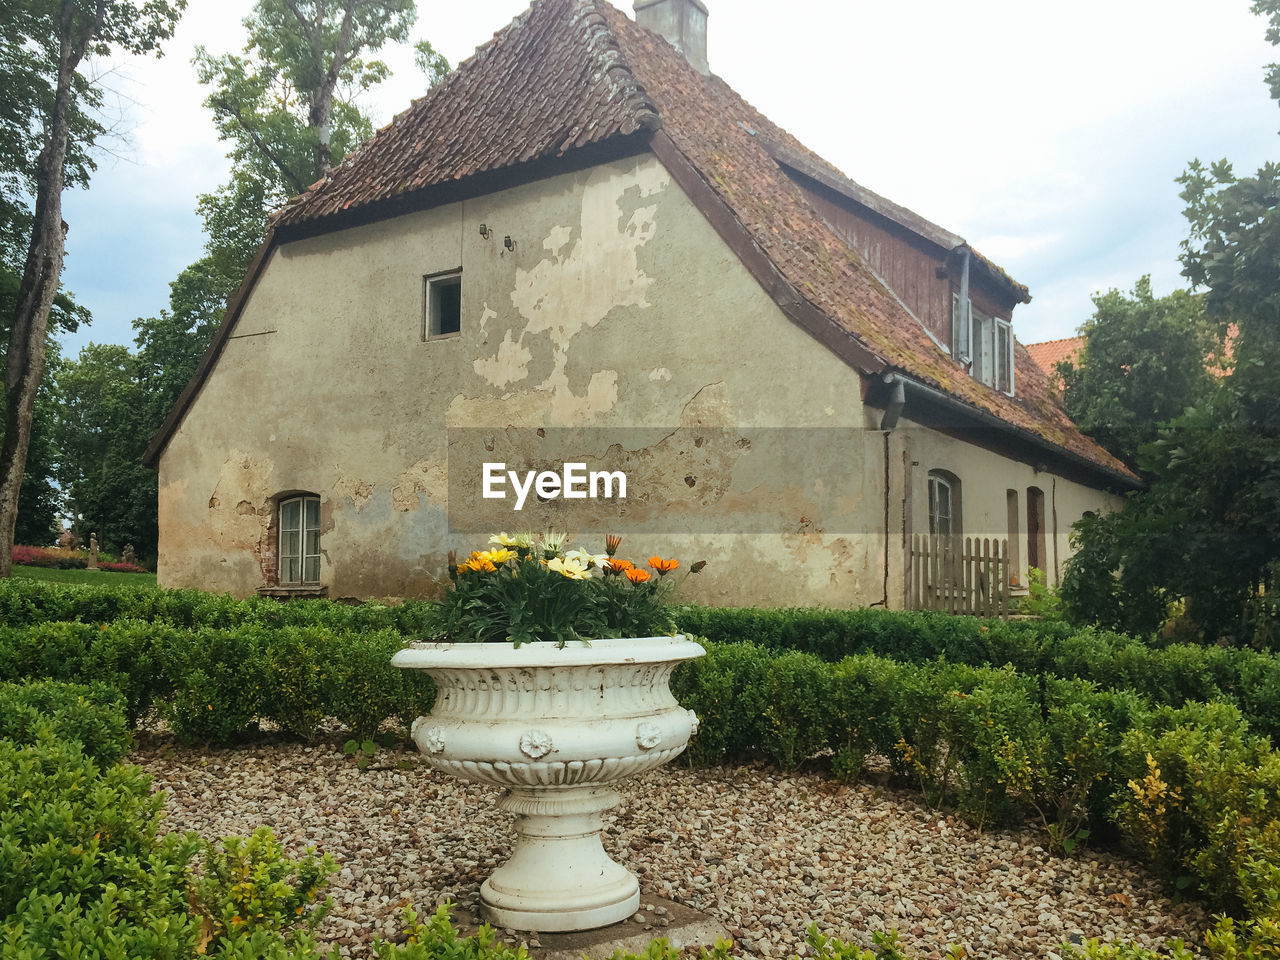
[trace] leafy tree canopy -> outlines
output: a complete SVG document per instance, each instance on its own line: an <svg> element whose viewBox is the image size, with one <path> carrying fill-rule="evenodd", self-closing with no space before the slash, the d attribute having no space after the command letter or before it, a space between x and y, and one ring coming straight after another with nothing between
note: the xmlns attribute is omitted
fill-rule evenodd
<svg viewBox="0 0 1280 960"><path fill-rule="evenodd" d="M1081 328L1085 346L1074 364L1065 361L1057 366L1064 385L1064 408L1081 429L1126 463L1135 467L1140 447L1157 439L1157 425L1174 419L1205 396L1212 386L1212 375L1207 366L1221 349L1220 331L1204 318L1204 298L1181 290L1161 298L1153 297L1149 277L1143 276L1128 295L1114 289L1093 297L1095 313Z"/></svg>
<svg viewBox="0 0 1280 960"><path fill-rule="evenodd" d="M1208 166L1194 160L1180 180L1190 232L1182 251L1183 273L1204 291L1206 312L1218 325L1234 324L1232 367L1190 409L1159 429L1157 439L1139 449L1139 464L1151 479L1148 489L1131 496L1122 511L1081 525L1078 554L1070 561L1063 587L1064 599L1077 617L1138 630L1154 629L1167 609L1186 600L1187 621L1208 641L1224 637L1280 648L1280 165L1268 162L1253 176L1239 177L1224 159ZM1280 44L1280 0L1256 0L1253 10L1268 17L1270 43ZM1280 65L1271 66L1268 76L1274 98L1280 99Z"/></svg>

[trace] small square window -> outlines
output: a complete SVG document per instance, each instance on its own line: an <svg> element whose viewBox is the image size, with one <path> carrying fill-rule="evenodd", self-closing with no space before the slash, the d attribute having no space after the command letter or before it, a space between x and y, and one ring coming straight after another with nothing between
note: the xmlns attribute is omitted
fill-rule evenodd
<svg viewBox="0 0 1280 960"><path fill-rule="evenodd" d="M461 327L461 274L459 270L446 274L425 277L425 340L459 335Z"/></svg>

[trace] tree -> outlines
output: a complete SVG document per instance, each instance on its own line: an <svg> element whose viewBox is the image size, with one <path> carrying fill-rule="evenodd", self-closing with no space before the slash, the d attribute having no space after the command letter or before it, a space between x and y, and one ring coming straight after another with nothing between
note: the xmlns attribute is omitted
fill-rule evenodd
<svg viewBox="0 0 1280 960"><path fill-rule="evenodd" d="M1153 297L1149 276L1140 277L1129 296L1115 289L1093 296L1094 315L1081 327L1085 345L1076 361L1059 363L1058 370L1064 385L1064 409L1081 430L1131 467L1137 465L1140 447L1157 439L1158 425L1174 419L1205 396L1214 383L1205 363L1221 346L1221 332L1204 318L1203 297L1180 290L1161 298Z"/></svg>
<svg viewBox="0 0 1280 960"><path fill-rule="evenodd" d="M1140 463L1151 479L1148 489L1131 496L1121 512L1080 527L1078 539L1081 549L1069 563L1063 586L1064 599L1075 614L1137 629L1152 629L1167 604L1186 601L1187 619L1208 641L1224 637L1280 648L1280 412L1280 165L1268 162L1251 177L1237 177L1225 159L1207 167L1194 160L1180 180L1191 232L1182 249L1183 274L1205 290L1205 312L1215 323L1235 325L1232 369L1186 412L1161 428L1157 440L1140 449ZM1253 12L1269 16L1268 40L1280 45L1280 0L1256 0ZM1280 65L1272 65L1269 76L1273 98L1280 100Z"/></svg>
<svg viewBox="0 0 1280 960"><path fill-rule="evenodd" d="M58 477L69 498L83 533L96 532L104 548L117 552L127 543L132 543L140 556L154 556L157 541L155 507L156 476L140 462L150 433L146 429L148 413L140 377L138 359L126 346L89 344L81 350L77 359L63 364L56 382L60 401L56 441L61 454Z"/></svg>
<svg viewBox="0 0 1280 960"><path fill-rule="evenodd" d="M29 445L34 404L43 369L49 316L60 285L66 228L61 216L61 196L70 171L78 176L76 164L92 144L70 138L73 130L82 135L93 132L87 113L96 103L94 88L77 71L87 54L105 56L114 50L138 54L157 50L171 35L185 0L148 0L140 6L125 0L9 0L0 18L5 74L5 104L24 103L33 109L24 130L21 116L6 112L0 146L15 165L7 168L34 183L30 238L6 350L4 438L0 451L0 578L10 574L19 499Z"/></svg>

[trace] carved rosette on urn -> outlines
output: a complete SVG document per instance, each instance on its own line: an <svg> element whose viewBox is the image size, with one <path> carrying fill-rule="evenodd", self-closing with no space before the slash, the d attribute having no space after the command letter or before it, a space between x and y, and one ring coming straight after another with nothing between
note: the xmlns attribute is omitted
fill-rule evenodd
<svg viewBox="0 0 1280 960"><path fill-rule="evenodd" d="M559 648L553 643L533 643L514 648L506 644L415 644L397 653L392 662L401 668L426 670L439 691L431 713L414 721L412 734L427 763L441 772L506 788L498 804L516 816L516 844L512 857L481 886L481 907L491 923L516 929L552 932L589 929L615 923L635 913L640 902L637 878L606 854L599 839L603 813L621 801L611 784L662 765L682 752L698 722L694 713L679 706L668 687L671 674L681 662L706 655L702 647L680 636L605 640Z"/></svg>

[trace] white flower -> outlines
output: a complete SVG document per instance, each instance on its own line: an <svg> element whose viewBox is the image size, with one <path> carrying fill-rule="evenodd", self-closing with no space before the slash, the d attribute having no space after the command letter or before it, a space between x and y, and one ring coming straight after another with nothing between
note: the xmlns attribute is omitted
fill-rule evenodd
<svg viewBox="0 0 1280 960"><path fill-rule="evenodd" d="M547 562L548 569L559 573L567 578L579 580L590 579L590 574L587 566L575 559L556 557Z"/></svg>
<svg viewBox="0 0 1280 960"><path fill-rule="evenodd" d="M559 553L562 549L569 538L569 534L560 532L548 531L541 538L543 550L553 553Z"/></svg>
<svg viewBox="0 0 1280 960"><path fill-rule="evenodd" d="M575 561L588 568L595 566L602 568L605 562L609 559L608 554L598 554L594 555L580 549L577 549L566 552L565 559Z"/></svg>

